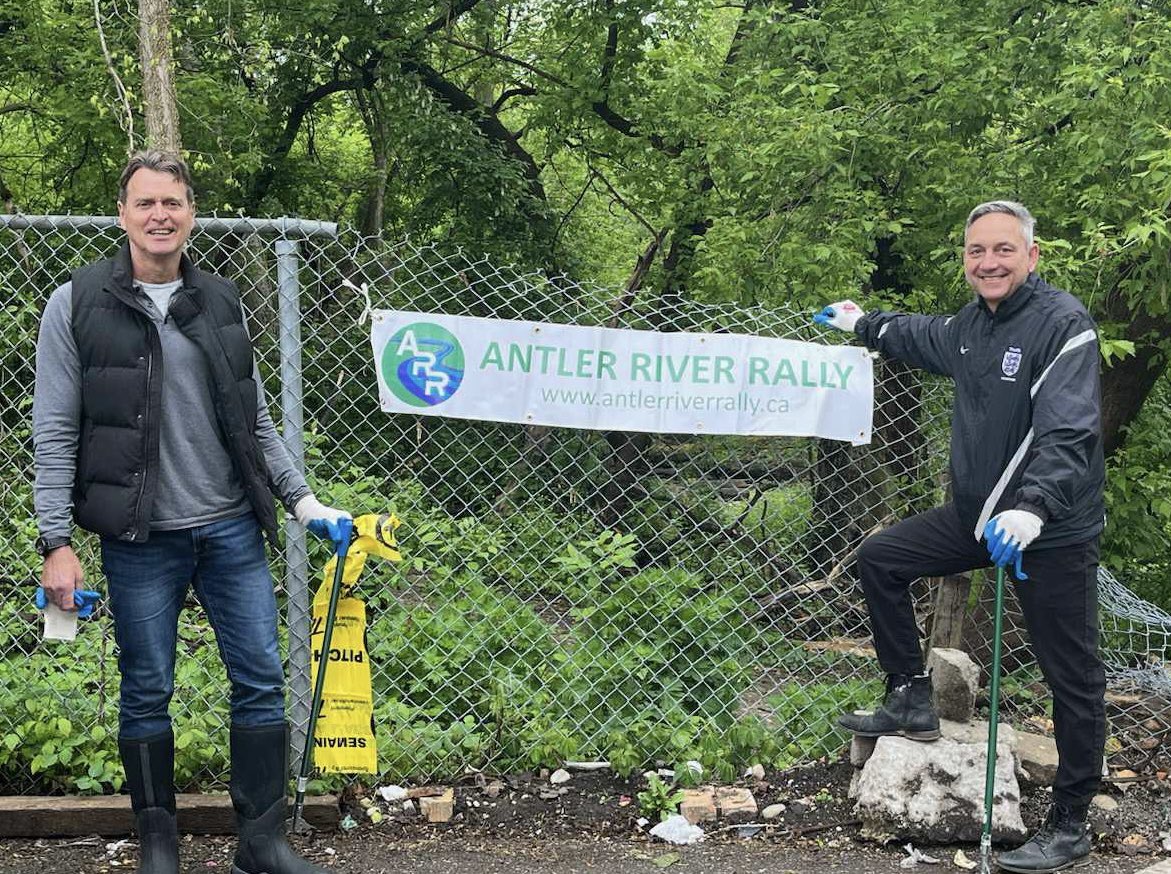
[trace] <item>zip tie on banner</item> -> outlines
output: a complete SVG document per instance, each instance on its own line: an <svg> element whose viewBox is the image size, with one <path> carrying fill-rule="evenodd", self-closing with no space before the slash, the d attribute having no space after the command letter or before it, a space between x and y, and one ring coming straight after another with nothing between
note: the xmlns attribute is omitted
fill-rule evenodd
<svg viewBox="0 0 1171 874"><path fill-rule="evenodd" d="M363 325L370 317L372 310L368 283L364 282L359 286L347 278L342 278L342 285L356 292L361 295L364 301L364 308L357 320L357 325Z"/></svg>

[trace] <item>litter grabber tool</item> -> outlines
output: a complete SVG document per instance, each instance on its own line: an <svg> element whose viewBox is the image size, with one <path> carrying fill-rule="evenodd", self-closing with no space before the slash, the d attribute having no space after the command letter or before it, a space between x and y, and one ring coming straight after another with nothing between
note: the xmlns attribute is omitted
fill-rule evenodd
<svg viewBox="0 0 1171 874"><path fill-rule="evenodd" d="M401 523L394 514L364 514L353 520L346 519L348 540L325 565L318 590L312 599L311 662L315 670L314 693L304 755L302 759L293 825L297 828L311 765L321 772L344 773L374 773L377 769L377 754L373 723L373 700L370 660L366 645L366 605L353 594L369 556L395 561L401 561L394 532ZM333 539L334 532L321 532Z"/></svg>
<svg viewBox="0 0 1171 874"><path fill-rule="evenodd" d="M989 718L984 795L984 818L980 844L981 874L991 874L991 844L993 805L995 790L999 693L1001 666L1002 626L1005 568L999 564L996 568L996 578L992 664L989 686Z"/></svg>
<svg viewBox="0 0 1171 874"><path fill-rule="evenodd" d="M323 635L322 654L329 653L338 600L340 595L345 567L345 558L348 552L353 531L353 519L343 518L327 527L317 530L310 526L311 531L332 538L335 550L335 566L328 610ZM318 667L307 731L296 787L292 827L294 832L298 831L308 781L317 720L321 704L328 658L322 658Z"/></svg>

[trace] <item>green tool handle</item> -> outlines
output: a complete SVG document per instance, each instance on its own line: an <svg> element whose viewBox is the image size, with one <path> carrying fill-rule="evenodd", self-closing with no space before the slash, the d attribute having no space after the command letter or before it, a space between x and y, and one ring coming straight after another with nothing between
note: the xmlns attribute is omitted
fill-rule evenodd
<svg viewBox="0 0 1171 874"><path fill-rule="evenodd" d="M312 703L296 788L293 815L293 831L298 828L304 804L304 797L311 768L311 757L319 711L322 703L325 677L337 608L343 581L348 542L339 545L335 554L336 561L317 671Z"/></svg>
<svg viewBox="0 0 1171 874"><path fill-rule="evenodd" d="M997 566L991 675L989 685L989 719L988 742L984 796L984 821L981 842L981 850L986 862L987 852L991 842L993 801L995 792L995 783L1001 660L1003 603L1005 569L1001 566Z"/></svg>

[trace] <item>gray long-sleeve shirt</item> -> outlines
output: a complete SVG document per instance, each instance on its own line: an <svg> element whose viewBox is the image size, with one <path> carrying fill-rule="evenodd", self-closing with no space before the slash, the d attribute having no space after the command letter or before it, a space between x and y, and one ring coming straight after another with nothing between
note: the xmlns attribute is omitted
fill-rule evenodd
<svg viewBox="0 0 1171 874"><path fill-rule="evenodd" d="M241 515L249 511L248 501L219 432L210 385L210 372L200 350L143 294L143 301L159 332L163 362L159 480L154 504L149 516L151 530L178 530ZM33 411L33 436L35 451L35 479L34 502L40 535L47 537L69 536L81 414L81 367L72 328L72 286L68 282L53 292L43 315L38 336ZM253 366L258 395L258 413L255 433L265 457L275 494L290 511L295 503L310 491L305 479L293 465L270 416L255 362Z"/></svg>

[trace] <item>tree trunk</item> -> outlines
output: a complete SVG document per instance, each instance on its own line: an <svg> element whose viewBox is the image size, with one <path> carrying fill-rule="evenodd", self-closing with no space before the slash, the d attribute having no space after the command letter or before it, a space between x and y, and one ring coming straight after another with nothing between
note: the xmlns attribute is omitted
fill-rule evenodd
<svg viewBox="0 0 1171 874"><path fill-rule="evenodd" d="M16 212L13 193L4 182L3 178L0 178L0 201L3 205L3 212L11 214Z"/></svg>
<svg viewBox="0 0 1171 874"><path fill-rule="evenodd" d="M172 73L172 61L169 0L139 0L140 24L139 33L148 147L178 154L181 149L180 125Z"/></svg>
<svg viewBox="0 0 1171 874"><path fill-rule="evenodd" d="M385 195L389 177L389 136L383 101L376 88L356 90L355 95L371 146L373 161L373 169L368 182L365 197L359 209L358 228L363 238L370 240L381 237L385 210Z"/></svg>
<svg viewBox="0 0 1171 874"><path fill-rule="evenodd" d="M972 578L965 574L935 578L930 581L933 599L928 650L938 648L963 649L965 621Z"/></svg>
<svg viewBox="0 0 1171 874"><path fill-rule="evenodd" d="M1147 398L1160 377L1167 370L1167 357L1157 340L1171 336L1171 319L1163 315L1138 314L1131 316L1124 336L1135 343L1135 355L1116 361L1102 372L1102 427L1105 452L1108 458L1125 443L1125 430L1139 414Z"/></svg>

